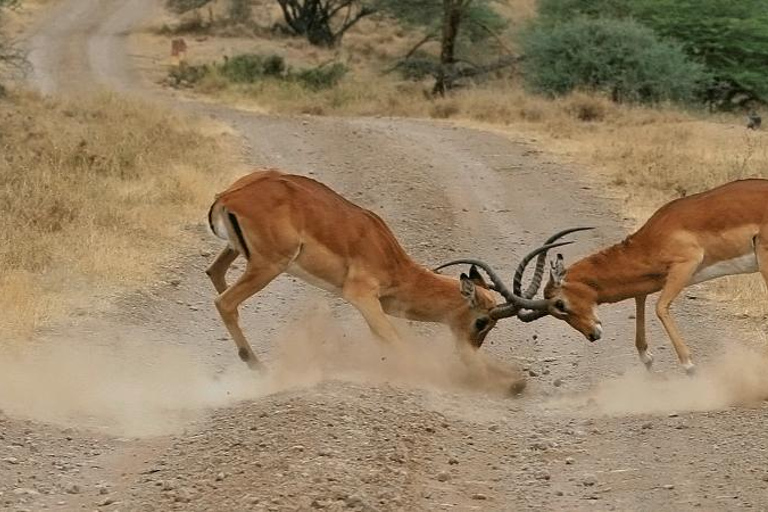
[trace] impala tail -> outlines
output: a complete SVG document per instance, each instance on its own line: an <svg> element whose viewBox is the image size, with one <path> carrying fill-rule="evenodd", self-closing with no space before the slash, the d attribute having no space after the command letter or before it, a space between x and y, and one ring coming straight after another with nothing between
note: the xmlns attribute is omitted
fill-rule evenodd
<svg viewBox="0 0 768 512"><path fill-rule="evenodd" d="M209 226L213 234L219 238L228 242L231 247L249 258L250 254L240 225L235 214L229 211L221 204L219 200L215 200L209 210L208 217Z"/></svg>

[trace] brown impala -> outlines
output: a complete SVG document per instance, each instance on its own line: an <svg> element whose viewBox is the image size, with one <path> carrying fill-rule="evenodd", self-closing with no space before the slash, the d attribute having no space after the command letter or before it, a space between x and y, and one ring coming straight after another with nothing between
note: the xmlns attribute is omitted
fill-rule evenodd
<svg viewBox="0 0 768 512"><path fill-rule="evenodd" d="M214 234L228 243L206 271L218 293L215 304L238 349L239 357L254 369L261 366L238 324L238 306L282 273L287 273L344 298L357 308L377 337L391 343L399 342L399 337L387 314L415 320L448 324L459 342L478 348L499 319L516 315L520 308L540 309L544 300L532 300L524 294L510 292L495 273L489 273L492 284L488 285L474 266L458 279L437 274L419 265L408 256L384 222L375 214L348 201L321 183L306 177L282 173L277 170L263 170L242 177L217 197L209 211L209 224ZM228 287L225 278L226 271L239 254L247 259L246 269L234 284ZM542 260L547 250L571 242L547 243L522 259L520 271L536 254ZM507 301L497 306L492 291L499 293ZM538 265L534 279L541 279L543 264ZM551 242L575 230L567 230L552 237Z"/></svg>
<svg viewBox="0 0 768 512"><path fill-rule="evenodd" d="M729 183L708 191L675 200L663 206L636 232L621 242L582 259L565 269L561 254L553 265L544 293L546 306L517 314L523 321L530 321L548 314L565 321L593 342L602 335L601 323L596 314L596 306L603 303L612 303L631 298L636 300L636 348L643 363L650 369L653 361L645 336L645 302L648 294L660 291L656 311L686 371L691 374L695 369L690 354L669 311L672 302L685 287L726 275L760 272L768 284L768 180L748 179ZM520 275L516 275L513 292L518 292Z"/></svg>

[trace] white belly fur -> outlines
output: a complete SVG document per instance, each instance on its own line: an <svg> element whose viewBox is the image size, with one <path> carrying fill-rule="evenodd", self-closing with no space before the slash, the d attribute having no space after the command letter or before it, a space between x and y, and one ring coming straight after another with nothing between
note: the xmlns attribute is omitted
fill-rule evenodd
<svg viewBox="0 0 768 512"><path fill-rule="evenodd" d="M759 271L756 255L753 253L749 253L742 256L728 260L724 260L698 270L692 278L689 284L694 284L729 275L751 273Z"/></svg>
<svg viewBox="0 0 768 512"><path fill-rule="evenodd" d="M316 276L306 271L298 264L295 261L290 264L286 270L287 273L321 289L328 291L337 295L341 295L341 290L336 286L319 278Z"/></svg>

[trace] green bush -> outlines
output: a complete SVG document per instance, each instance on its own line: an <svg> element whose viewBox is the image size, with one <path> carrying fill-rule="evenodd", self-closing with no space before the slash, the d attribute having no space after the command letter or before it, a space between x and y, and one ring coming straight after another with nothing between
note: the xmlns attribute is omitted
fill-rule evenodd
<svg viewBox="0 0 768 512"><path fill-rule="evenodd" d="M277 80L296 83L307 89L315 91L334 87L346 74L347 68L344 64L336 63L314 67L294 70L287 66L283 57L277 55L241 54L227 59L221 64L203 65L191 65L183 64L169 72L169 82L172 86L181 87L191 86L210 76L215 76L232 83L251 84L267 79Z"/></svg>
<svg viewBox="0 0 768 512"><path fill-rule="evenodd" d="M604 17L631 18L653 29L659 36L676 40L681 43L689 56L704 63L714 75L715 80L708 92L709 101L730 99L739 94L768 102L768 0L596 0L539 0L539 12L542 22L552 25L566 22L578 14L595 18Z"/></svg>
<svg viewBox="0 0 768 512"><path fill-rule="evenodd" d="M339 63L334 63L330 65L308 68L294 72L295 80L308 89L316 91L331 88L337 85L339 81L343 78L347 71L347 67L343 64Z"/></svg>
<svg viewBox="0 0 768 512"><path fill-rule="evenodd" d="M284 60L281 56L275 55L271 55L266 57L256 54L242 54L226 59L224 63L218 66L220 73L232 82L241 83L252 83L267 76L276 77L282 76L286 69Z"/></svg>
<svg viewBox="0 0 768 512"><path fill-rule="evenodd" d="M578 18L558 25L537 24L523 34L521 42L525 57L523 68L526 83L535 90L550 95L564 95L576 89L581 89L607 93L616 102L654 103L669 100L680 102L690 102L710 79L702 65L689 60L679 45L659 40L651 29L629 20Z"/></svg>

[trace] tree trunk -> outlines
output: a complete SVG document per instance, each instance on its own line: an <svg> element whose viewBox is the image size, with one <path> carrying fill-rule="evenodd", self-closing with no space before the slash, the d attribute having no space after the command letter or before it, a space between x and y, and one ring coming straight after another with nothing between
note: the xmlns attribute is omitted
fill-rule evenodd
<svg viewBox="0 0 768 512"><path fill-rule="evenodd" d="M456 39L458 35L465 8L472 0L443 0L443 18L441 48L440 63L440 67L434 88L433 89L433 94L443 95L452 88L455 62L455 51Z"/></svg>

